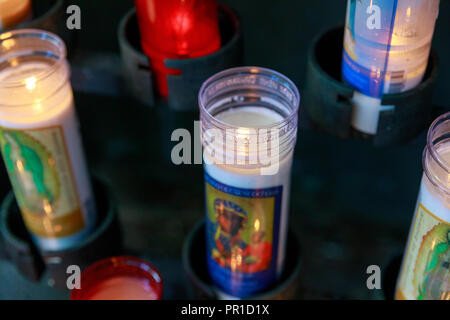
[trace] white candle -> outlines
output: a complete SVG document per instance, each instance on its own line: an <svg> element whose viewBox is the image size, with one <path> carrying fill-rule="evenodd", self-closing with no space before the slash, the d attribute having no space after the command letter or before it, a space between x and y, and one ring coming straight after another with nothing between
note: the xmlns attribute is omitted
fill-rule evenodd
<svg viewBox="0 0 450 320"><path fill-rule="evenodd" d="M27 20L31 18L32 13L31 0L0 0L0 30L6 29L14 27Z"/></svg>
<svg viewBox="0 0 450 320"><path fill-rule="evenodd" d="M61 39L52 34L37 30L20 30L0 35L0 144L2 153L18 203L27 226L38 246L47 250L56 250L68 248L91 232L95 224L96 216L95 204L79 132L79 127L74 106L72 89L69 80L69 66L65 58L65 47Z"/></svg>
<svg viewBox="0 0 450 320"><path fill-rule="evenodd" d="M431 126L426 150L424 156L424 172L417 201L415 215L410 230L409 237L397 286L397 299L450 300L450 143L446 138L437 143L433 142L450 132L450 113L442 116Z"/></svg>
<svg viewBox="0 0 450 320"><path fill-rule="evenodd" d="M370 134L376 134L382 94L405 92L412 89L418 85L422 80L426 70L435 23L439 8L439 0L361 0L357 1L348 0L347 13L344 40L344 50L342 68L343 79L358 91L353 98L354 103L352 125L360 131Z"/></svg>
<svg viewBox="0 0 450 320"><path fill-rule="evenodd" d="M204 149L204 163L206 187L207 244L208 267L211 276L217 287L221 297L246 297L265 289L280 276L284 265L289 203L290 175L296 136L299 95L295 85L283 76L273 71L261 68L243 67L228 70L218 74L207 81L200 91L202 131Z"/></svg>

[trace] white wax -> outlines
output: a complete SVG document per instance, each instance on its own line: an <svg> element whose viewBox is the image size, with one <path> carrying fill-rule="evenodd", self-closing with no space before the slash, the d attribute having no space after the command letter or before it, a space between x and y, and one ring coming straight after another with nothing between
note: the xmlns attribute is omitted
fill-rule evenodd
<svg viewBox="0 0 450 320"><path fill-rule="evenodd" d="M229 125L230 125L248 128L265 127L272 125L283 120L282 116L276 112L268 108L251 106L234 109L229 109L220 113L215 116L215 118Z"/></svg>
<svg viewBox="0 0 450 320"><path fill-rule="evenodd" d="M351 123L354 128L362 132L369 134L376 134L378 126L379 115L381 104L381 99L368 96L361 93L355 90L352 100L353 105Z"/></svg>
<svg viewBox="0 0 450 320"><path fill-rule="evenodd" d="M9 129L20 129L24 130L45 128L59 125L62 129L73 176L76 186L82 213L84 218L85 226L82 232L62 238L50 238L34 237L43 248L51 250L59 250L71 245L75 241L83 237L91 231L95 224L96 218L94 199L79 131L79 125L75 110L72 89L69 81L61 82L61 77L49 77L44 80L51 82L45 85L54 90L61 87L58 91L45 94L40 90L36 90L35 98L36 104L28 106L30 98L15 94L0 96L0 126ZM0 81L26 81L29 93L33 95L34 85L33 75L37 75L49 68L49 64L44 62L22 62L18 67L5 69L0 72Z"/></svg>
<svg viewBox="0 0 450 320"><path fill-rule="evenodd" d="M274 175L262 175L260 168L239 168L228 165L222 165L208 164L205 160L205 170L214 179L222 183L233 187L249 189L268 188L282 186L282 202L280 218L280 227L278 249L277 274L281 274L285 256L285 246L287 230L289 205L290 179L290 174L293 157L293 151L284 158L280 160L278 173ZM282 115L264 107L250 106L231 109L215 115L215 118L225 123L246 128L265 127L277 123L283 119Z"/></svg>

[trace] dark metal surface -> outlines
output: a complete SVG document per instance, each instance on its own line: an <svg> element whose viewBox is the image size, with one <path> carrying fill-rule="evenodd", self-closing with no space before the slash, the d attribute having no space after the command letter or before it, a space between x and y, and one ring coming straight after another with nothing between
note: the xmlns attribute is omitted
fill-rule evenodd
<svg viewBox="0 0 450 320"><path fill-rule="evenodd" d="M337 137L303 128L299 132L293 168L289 225L298 232L303 251L303 264L300 277L300 289L297 298L354 299L382 298L381 292L367 290L367 266L376 264L383 268L395 254L403 251L414 208L421 175L421 155L425 142L424 133L406 145L377 148L364 141L354 139L342 140ZM125 95L105 93L111 88L98 89L106 82L96 82L94 77L90 85L80 86L75 76L74 81L76 103L90 168L110 184L117 199L126 250L130 254L138 255L150 260L163 273L165 298L186 298L188 282L181 265L181 252L184 240L197 221L203 217L203 174L201 165L175 166L168 161L171 148L177 143L169 141L166 119L158 116L157 110L150 109ZM316 34L344 22L346 1L319 0L315 1L226 0L236 10L243 20L245 64L272 68L292 78L303 93L306 71L306 52ZM116 64L119 48L115 30L121 17L133 5L132 1L84 0L79 2L83 13L82 30L77 32L79 40L71 62L74 68L86 68L93 74L100 70L120 77L120 67ZM6 260L0 260L0 299L66 299L68 294L49 287L45 277L39 284L25 280ZM440 57L450 57L448 34L450 28L450 1L442 1L433 46ZM433 101L435 105L450 106L448 71L450 67L450 59L442 59Z"/></svg>

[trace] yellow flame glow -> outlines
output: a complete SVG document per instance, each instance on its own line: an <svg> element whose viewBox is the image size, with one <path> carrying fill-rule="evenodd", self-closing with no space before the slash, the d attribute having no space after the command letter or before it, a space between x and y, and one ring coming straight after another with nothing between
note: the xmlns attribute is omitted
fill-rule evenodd
<svg viewBox="0 0 450 320"><path fill-rule="evenodd" d="M37 80L35 77L30 77L26 79L25 80L25 85L28 90L30 90L30 91L35 89Z"/></svg>

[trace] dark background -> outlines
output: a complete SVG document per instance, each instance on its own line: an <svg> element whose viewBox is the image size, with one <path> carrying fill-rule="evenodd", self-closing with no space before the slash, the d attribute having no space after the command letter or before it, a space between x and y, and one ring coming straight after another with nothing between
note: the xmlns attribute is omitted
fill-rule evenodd
<svg viewBox="0 0 450 320"><path fill-rule="evenodd" d="M301 240L303 249L303 264L298 298L361 299L381 298L380 292L368 290L366 286L366 268L374 263L383 269L392 257L403 251L414 208L422 171L421 156L425 143L425 133L404 145L375 149L369 142L355 139L343 140L329 135L300 128L293 169L291 199L290 226L296 230ZM176 168L163 163L172 145L170 141L161 141L158 127L163 125L154 111L119 93L115 95L93 93L88 89L74 92L81 123L83 138L91 170L110 184L118 201L126 249L131 253L147 258L162 271L166 298L187 298L187 285L180 259L183 241L191 229L203 216L203 185L202 168L199 164L193 168ZM245 64L272 68L290 77L298 86L301 94L305 78L307 48L315 36L326 29L344 23L346 0L226 0L241 16L244 32ZM99 70L112 76L120 75L120 64L117 29L120 19L133 5L133 1L86 0L73 2L82 8L82 31L76 31L77 41L70 55L72 67ZM440 59L440 72L434 98L429 104L450 107L449 59L450 1L441 0L440 15L437 22L433 46ZM39 283L31 283L21 277L9 262L0 261L0 299L29 298L64 298L68 296L47 286L45 278Z"/></svg>

